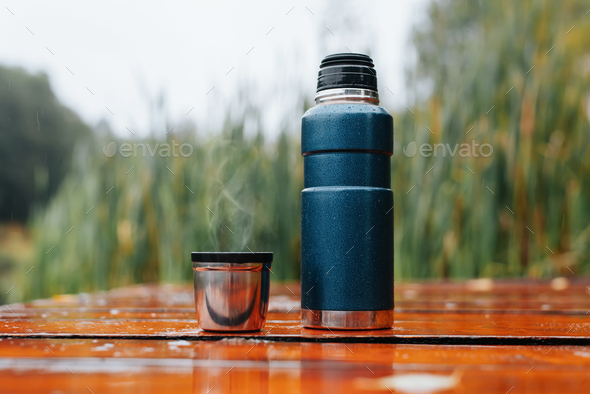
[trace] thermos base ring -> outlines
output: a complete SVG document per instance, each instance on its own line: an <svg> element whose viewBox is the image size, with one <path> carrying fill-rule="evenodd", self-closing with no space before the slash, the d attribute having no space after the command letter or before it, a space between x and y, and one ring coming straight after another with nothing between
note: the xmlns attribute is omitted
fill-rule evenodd
<svg viewBox="0 0 590 394"><path fill-rule="evenodd" d="M303 308L301 314L302 325L307 328L350 330L361 330L384 329L393 327L394 310L361 311L341 311L319 310L312 310L307 308Z"/></svg>

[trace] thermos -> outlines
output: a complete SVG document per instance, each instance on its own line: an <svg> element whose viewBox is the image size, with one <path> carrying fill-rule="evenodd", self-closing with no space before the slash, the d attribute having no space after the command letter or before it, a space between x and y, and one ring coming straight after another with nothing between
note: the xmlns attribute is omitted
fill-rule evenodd
<svg viewBox="0 0 590 394"><path fill-rule="evenodd" d="M389 328L393 325L393 194L391 188L391 157L393 153L393 117L379 103L376 73L372 59L367 55L342 53L328 56L321 61L317 84L316 105L305 113L302 119L301 146L304 159L304 187L301 205L301 305L303 326L310 328L348 329L366 329Z"/></svg>

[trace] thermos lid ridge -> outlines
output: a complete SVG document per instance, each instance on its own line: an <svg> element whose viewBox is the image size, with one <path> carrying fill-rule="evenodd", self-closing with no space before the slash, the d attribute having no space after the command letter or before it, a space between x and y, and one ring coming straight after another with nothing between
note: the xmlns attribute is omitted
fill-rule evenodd
<svg viewBox="0 0 590 394"><path fill-rule="evenodd" d="M191 258L192 262L231 263L268 263L273 261L273 252L191 252Z"/></svg>
<svg viewBox="0 0 590 394"><path fill-rule="evenodd" d="M329 89L350 88L365 89L377 91L377 78L373 60L367 55L355 53L337 53L325 57L320 64L320 69L318 75L317 92Z"/></svg>

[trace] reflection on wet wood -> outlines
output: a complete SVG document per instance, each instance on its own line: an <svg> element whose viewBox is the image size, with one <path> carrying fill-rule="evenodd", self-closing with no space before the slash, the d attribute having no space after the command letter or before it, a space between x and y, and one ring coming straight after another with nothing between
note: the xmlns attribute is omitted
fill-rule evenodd
<svg viewBox="0 0 590 394"><path fill-rule="evenodd" d="M222 335L203 332L196 325L191 288L184 286L136 286L104 293L58 296L25 304L0 307L0 392L122 393L128 391L147 393L183 392L190 393L297 393L320 392L365 393L414 392L501 393L585 393L590 382L590 306L590 292L584 283L500 283L476 281L457 284L406 284L396 286L395 329L364 332L335 332L303 329L299 322L299 286L295 284L273 286L269 315L265 329L261 333ZM438 345L419 344L425 340Z"/></svg>
<svg viewBox="0 0 590 394"><path fill-rule="evenodd" d="M0 340L0 379L3 391L16 393L45 392L79 393L89 389L94 393L126 392L161 393L171 392L204 393L213 388L211 392L270 393L347 392L351 393L396 392L415 392L428 388L433 392L482 393L505 393L513 386L516 393L584 393L590 383L590 349L573 346L508 346L416 345L267 342L234 338L214 342L196 341L73 339L30 339L14 338Z"/></svg>

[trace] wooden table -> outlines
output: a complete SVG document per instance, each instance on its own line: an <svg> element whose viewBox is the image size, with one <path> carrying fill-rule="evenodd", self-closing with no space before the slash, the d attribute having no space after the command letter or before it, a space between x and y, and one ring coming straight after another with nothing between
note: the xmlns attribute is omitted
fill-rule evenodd
<svg viewBox="0 0 590 394"><path fill-rule="evenodd" d="M192 287L172 285L142 285L93 294L64 295L28 303L0 306L0 393L124 393L323 393L413 393L575 393L590 392L590 296L589 281L571 283L563 280L541 283L479 280L456 284L448 283L396 284L395 328L388 330L345 332L303 329L299 322L299 287L298 283L273 285L266 328L258 333L226 335L204 332L196 325Z"/></svg>

